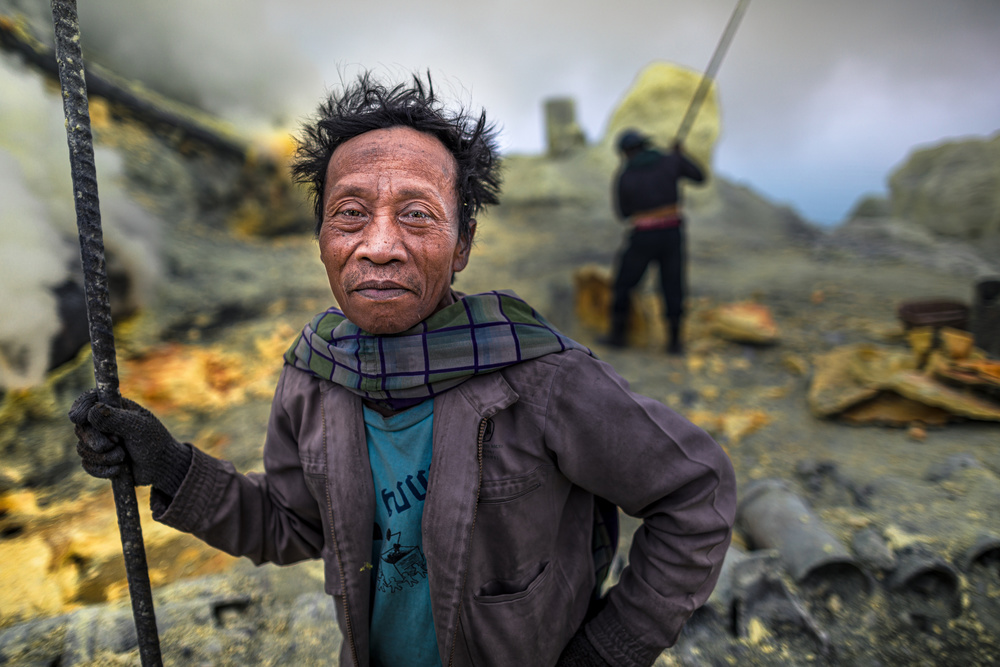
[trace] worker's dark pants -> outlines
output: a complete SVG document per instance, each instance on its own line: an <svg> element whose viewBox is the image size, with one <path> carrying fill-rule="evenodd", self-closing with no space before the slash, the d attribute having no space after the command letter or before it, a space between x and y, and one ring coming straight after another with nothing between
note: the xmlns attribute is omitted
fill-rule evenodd
<svg viewBox="0 0 1000 667"><path fill-rule="evenodd" d="M631 292L641 280L650 262L656 261L659 265L661 289L665 303L665 313L669 321L679 321L683 314L685 284L685 241L682 225L674 228L649 230L632 232L627 246L621 255L615 280L612 312L613 324L623 326L627 321Z"/></svg>

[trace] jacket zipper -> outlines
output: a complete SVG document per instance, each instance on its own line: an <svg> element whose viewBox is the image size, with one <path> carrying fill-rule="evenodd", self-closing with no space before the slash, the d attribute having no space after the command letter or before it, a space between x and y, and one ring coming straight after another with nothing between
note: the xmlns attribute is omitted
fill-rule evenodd
<svg viewBox="0 0 1000 667"><path fill-rule="evenodd" d="M472 538L475 529L481 486L483 467L483 444L488 418L483 418L480 424L477 445L477 457L479 470L478 475L475 505L469 540L469 553L466 559L471 558L472 544ZM448 666L453 667L455 653L460 625L462 605L468 574L469 564L468 559L465 564L456 618L456 623Z"/></svg>
<svg viewBox="0 0 1000 667"><path fill-rule="evenodd" d="M334 527L332 501L329 483L329 469L325 412L325 403L321 400L321 412L325 475L325 488L327 504L327 512L331 536L335 548L342 593L345 618L345 622L354 665L360 666L349 609L347 591L347 583L343 564L336 538Z"/></svg>

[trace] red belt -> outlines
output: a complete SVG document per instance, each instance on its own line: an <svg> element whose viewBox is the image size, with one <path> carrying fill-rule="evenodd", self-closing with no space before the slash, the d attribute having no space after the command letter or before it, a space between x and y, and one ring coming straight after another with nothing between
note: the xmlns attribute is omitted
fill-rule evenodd
<svg viewBox="0 0 1000 667"><path fill-rule="evenodd" d="M633 219L633 225L634 229L642 231L660 229L666 229L678 227L681 223L681 218L675 215L653 216L638 217Z"/></svg>

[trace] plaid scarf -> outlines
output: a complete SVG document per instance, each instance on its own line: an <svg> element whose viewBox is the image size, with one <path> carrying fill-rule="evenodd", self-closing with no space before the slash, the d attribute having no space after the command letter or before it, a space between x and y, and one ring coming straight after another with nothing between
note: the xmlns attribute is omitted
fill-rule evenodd
<svg viewBox="0 0 1000 667"><path fill-rule="evenodd" d="M452 388L474 375L492 372L517 363L569 349L577 349L591 354L587 348L564 336L524 301L510 291L493 291L463 297L405 332L380 336L366 333L347 319L341 310L333 307L318 315L308 324L284 356L286 363L321 378L329 380L355 393L396 410L404 409Z"/></svg>

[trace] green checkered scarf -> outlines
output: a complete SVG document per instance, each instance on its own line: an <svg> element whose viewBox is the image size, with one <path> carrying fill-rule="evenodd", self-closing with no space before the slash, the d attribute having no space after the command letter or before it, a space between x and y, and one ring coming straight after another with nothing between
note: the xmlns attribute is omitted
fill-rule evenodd
<svg viewBox="0 0 1000 667"><path fill-rule="evenodd" d="M403 409L456 386L471 376L490 372L551 353L575 348L591 354L588 349L563 335L524 301L511 291L494 291L465 296L405 332L380 336L366 333L347 319L339 309L331 308L312 320L284 356L287 363L321 378L329 380L355 393L395 409Z"/></svg>

